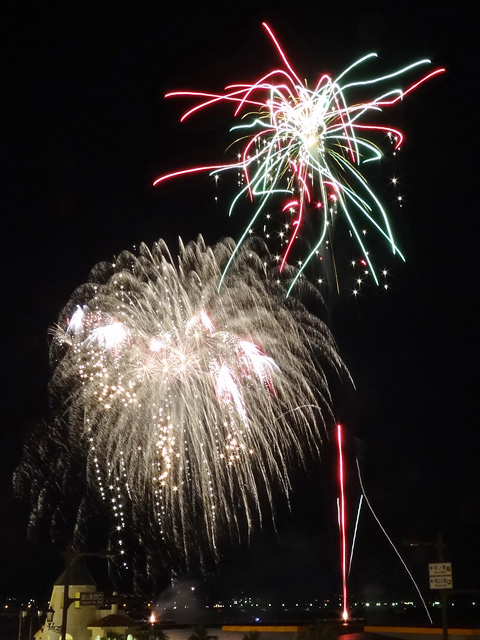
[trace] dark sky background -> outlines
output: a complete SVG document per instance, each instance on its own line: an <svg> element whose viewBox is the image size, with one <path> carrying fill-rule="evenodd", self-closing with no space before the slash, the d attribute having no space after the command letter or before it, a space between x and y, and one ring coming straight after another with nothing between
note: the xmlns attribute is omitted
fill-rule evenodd
<svg viewBox="0 0 480 640"><path fill-rule="evenodd" d="M403 209L391 208L399 243L408 261L394 266L389 293L370 288L360 299L342 300L331 306L331 329L358 388L357 401L346 426L362 457L367 494L381 521L424 587L427 562L435 559L434 549L410 550L401 545L408 536L433 542L439 531L445 535L457 589L480 588L480 512L477 327L478 221L476 190L477 160L478 11L459 1L442 10L436 2L357 3L355 10L309 0L300 3L272 2L170 4L149 10L146 3L2 3L3 168L2 245L0 514L0 594L47 594L62 565L57 549L39 547L26 539L27 506L13 499L11 480L27 431L47 415L48 329L76 286L84 282L94 264L142 241L150 244L161 236L175 246L177 236L193 240L200 231L210 243L238 232L242 220L228 220L225 208L213 206L213 192L208 180L179 181L156 190L151 187L152 179L162 172L202 161L217 161L228 144L229 110L217 110L179 125L183 103L163 100L164 92L177 88L220 89L228 82L254 78L278 62L260 24L266 19L276 32L297 68L308 78L322 71L340 72L359 55L376 50L389 69L426 56L448 73L430 82L392 113L389 121L403 129L407 138L397 164L405 199ZM284 584L293 592L340 591L338 564L333 553L337 533L326 516L332 496L325 496L327 466L314 469L308 481L299 471L290 515L281 511L277 538L268 530L254 535L250 549L231 549L214 582L223 588L269 590ZM368 510L363 511L352 572L352 589L366 596L415 595L402 568Z"/></svg>

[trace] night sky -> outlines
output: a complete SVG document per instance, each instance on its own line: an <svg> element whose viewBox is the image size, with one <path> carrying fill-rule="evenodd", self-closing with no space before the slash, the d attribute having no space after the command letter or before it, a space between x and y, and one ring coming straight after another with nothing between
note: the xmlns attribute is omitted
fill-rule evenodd
<svg viewBox="0 0 480 640"><path fill-rule="evenodd" d="M477 414L477 253L478 223L476 189L477 152L475 87L478 82L478 11L457 2L442 10L435 2L357 3L356 11L340 9L332 2L203 3L147 9L147 3L2 3L3 119L2 293L1 334L0 595L46 594L63 566L57 550L26 541L27 505L13 499L11 480L27 431L47 416L48 330L73 291L96 263L144 241L149 245L162 236L175 248L177 236L189 241L201 232L210 243L226 235L237 237L243 220L228 219L226 209L213 204L214 192L208 178L180 181L153 190L151 181L161 173L198 162L216 162L229 144L230 112L223 108L179 125L183 103L162 98L166 91L179 88L218 89L232 81L254 78L278 62L260 24L264 19L273 27L298 69L308 78L324 71L339 72L358 56L375 50L389 69L426 56L448 72L424 86L390 114L390 122L402 129L407 137L397 163L405 204L390 209L406 263L394 263L388 293L370 288L358 299L331 300L330 327L358 389L356 399L349 408L347 429L362 461L368 497L384 526L424 586L426 563L435 559L433 550L408 550L401 542L408 537L432 542L440 531L445 535L457 589L479 588L480 557L479 424ZM278 536L268 529L253 536L250 548L231 549L216 578L217 585L248 589L253 578L258 589L272 590L280 584L296 590L339 592L338 566L332 553L337 535L329 518L326 471L320 464L310 474L296 473L291 515L280 507ZM351 587L367 595L414 594L394 554L367 509L361 519ZM380 190L389 177L379 170Z"/></svg>

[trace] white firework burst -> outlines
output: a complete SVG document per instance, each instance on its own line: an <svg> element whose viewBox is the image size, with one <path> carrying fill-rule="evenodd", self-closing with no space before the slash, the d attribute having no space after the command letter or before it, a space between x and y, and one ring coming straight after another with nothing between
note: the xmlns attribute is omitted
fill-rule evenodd
<svg viewBox="0 0 480 640"><path fill-rule="evenodd" d="M238 259L217 291L222 271L236 244L227 239L209 249L201 237L185 246L181 243L176 261L162 240L150 249L142 244L137 253L123 252L113 264L101 263L94 268L88 282L77 289L61 315L50 347L53 370L51 382L52 407L57 417L61 415L73 447L86 458L87 480L107 500L111 500L120 539L127 522L131 504L144 522L154 526L160 541L188 556L200 538L213 553L226 532L250 531L261 518L265 503L273 514L272 487L278 487L287 497L290 489L289 472L293 461L301 461L307 452L318 452L327 424L334 419L327 376L347 373L327 327L297 299L285 299L283 283L272 277L268 264L274 261L263 244L254 240L240 247Z"/></svg>

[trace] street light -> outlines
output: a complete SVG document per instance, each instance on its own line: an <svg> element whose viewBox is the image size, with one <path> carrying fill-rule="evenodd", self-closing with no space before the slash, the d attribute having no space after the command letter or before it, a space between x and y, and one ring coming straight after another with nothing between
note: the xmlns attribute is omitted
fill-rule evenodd
<svg viewBox="0 0 480 640"><path fill-rule="evenodd" d="M32 640L32 630L33 618L36 614L36 616L39 620L43 614L43 611L39 609L34 612L32 608L29 604L26 609L21 609L19 613L19 623L18 640L21 640L22 634L22 623L25 623L27 618L29 618L29 629L28 640Z"/></svg>
<svg viewBox="0 0 480 640"><path fill-rule="evenodd" d="M56 633L61 634L61 626L57 626L53 624L53 621L55 612L53 608L51 607L50 606L46 613L46 622L48 630L52 630Z"/></svg>
<svg viewBox="0 0 480 640"><path fill-rule="evenodd" d="M156 619L155 615L152 610L152 612L149 619L151 627L151 631L150 636L151 640L155 640L155 627Z"/></svg>
<svg viewBox="0 0 480 640"><path fill-rule="evenodd" d="M24 620L27 614L27 611L21 609L19 612L19 623L18 636L18 640L21 640L21 637L22 623Z"/></svg>
<svg viewBox="0 0 480 640"><path fill-rule="evenodd" d="M33 612L30 616L29 629L29 633L28 640L33 640L32 633L32 628L33 616ZM39 609L35 611L35 615L39 621L43 614L43 611Z"/></svg>

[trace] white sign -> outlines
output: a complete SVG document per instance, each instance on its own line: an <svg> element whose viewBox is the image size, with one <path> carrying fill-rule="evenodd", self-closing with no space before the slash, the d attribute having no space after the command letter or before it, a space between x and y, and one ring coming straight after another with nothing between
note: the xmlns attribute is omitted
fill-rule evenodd
<svg viewBox="0 0 480 640"><path fill-rule="evenodd" d="M437 576L433 577L430 577L430 589L453 589L453 582L451 577L445 576Z"/></svg>
<svg viewBox="0 0 480 640"><path fill-rule="evenodd" d="M429 569L430 589L453 589L452 570L452 566L450 562L439 562L437 563L429 563Z"/></svg>
<svg viewBox="0 0 480 640"><path fill-rule="evenodd" d="M443 576L452 575L452 567L451 562L439 562L435 563L429 563L429 576Z"/></svg>
<svg viewBox="0 0 480 640"><path fill-rule="evenodd" d="M80 606L103 606L104 602L104 592L80 592Z"/></svg>

